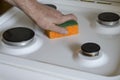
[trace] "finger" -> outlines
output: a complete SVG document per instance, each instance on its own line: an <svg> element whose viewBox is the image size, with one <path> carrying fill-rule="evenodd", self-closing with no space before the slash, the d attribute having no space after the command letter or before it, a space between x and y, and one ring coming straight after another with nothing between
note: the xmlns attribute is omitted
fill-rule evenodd
<svg viewBox="0 0 120 80"><path fill-rule="evenodd" d="M77 21L77 17L76 16L72 14L67 14L69 15L64 15L60 18L62 19L60 19L55 23L60 24L70 20L74 20Z"/></svg>
<svg viewBox="0 0 120 80"><path fill-rule="evenodd" d="M49 26L49 30L63 34L67 34L68 32L66 29L59 26L53 24L50 28Z"/></svg>

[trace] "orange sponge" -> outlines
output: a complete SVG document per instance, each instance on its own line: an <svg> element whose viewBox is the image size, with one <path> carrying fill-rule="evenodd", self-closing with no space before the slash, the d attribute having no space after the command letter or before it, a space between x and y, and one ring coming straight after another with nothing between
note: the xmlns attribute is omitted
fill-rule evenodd
<svg viewBox="0 0 120 80"><path fill-rule="evenodd" d="M62 34L48 30L45 31L46 35L51 39L58 38L62 37L69 36L73 35L78 34L79 30L78 32L78 23L76 21L72 20L68 21L64 23L57 25L59 26L67 29L68 31L68 33L66 34Z"/></svg>

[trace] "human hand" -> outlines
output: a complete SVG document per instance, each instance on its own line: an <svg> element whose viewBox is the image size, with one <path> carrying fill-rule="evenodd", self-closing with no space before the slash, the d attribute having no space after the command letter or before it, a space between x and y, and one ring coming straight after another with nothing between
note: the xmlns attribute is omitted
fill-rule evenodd
<svg viewBox="0 0 120 80"><path fill-rule="evenodd" d="M56 24L60 24L65 22L69 20L77 20L77 18L72 14L63 15L60 11L54 9L45 5L42 5L42 8L41 5L37 5L37 7L32 11L35 12L32 16L31 14L31 16L40 27L47 30L50 30L64 34L68 32L67 31L65 28L62 28L56 25Z"/></svg>
<svg viewBox="0 0 120 80"><path fill-rule="evenodd" d="M60 24L65 22L69 20L77 20L77 19L73 14L69 14L65 15L60 12L61 11L55 10L56 9L50 7L37 2L36 0L12 0L14 2L14 5L16 5L21 9L36 22L38 25L39 26L43 29L47 30L51 30L56 32L64 34L68 32L67 31L65 28L62 28L56 25L56 24ZM7 1L11 1L11 0L7 0Z"/></svg>

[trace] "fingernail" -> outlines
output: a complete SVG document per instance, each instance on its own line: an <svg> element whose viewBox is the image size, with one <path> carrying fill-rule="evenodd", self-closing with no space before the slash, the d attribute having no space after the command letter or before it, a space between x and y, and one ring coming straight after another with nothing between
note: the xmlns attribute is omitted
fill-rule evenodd
<svg viewBox="0 0 120 80"><path fill-rule="evenodd" d="M67 30L63 30L59 33L63 34L67 34L69 32Z"/></svg>

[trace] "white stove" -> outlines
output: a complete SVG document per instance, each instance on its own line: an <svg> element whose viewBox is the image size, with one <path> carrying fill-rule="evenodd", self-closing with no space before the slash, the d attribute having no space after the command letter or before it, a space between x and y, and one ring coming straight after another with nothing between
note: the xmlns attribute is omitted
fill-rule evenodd
<svg viewBox="0 0 120 80"><path fill-rule="evenodd" d="M107 1L105 0L96 0L98 1L90 0L85 0L81 1L77 0L53 0L51 1L47 0L41 1L43 0L38 0L41 2L45 4L52 4L56 6L58 10L65 14L73 13L77 16L79 25L79 34L77 35L62 38L54 39L49 39L38 26L33 23L23 12L16 8L13 8L6 13L0 17L0 38L0 63L1 67L0 70L0 74L5 73L4 71L8 71L7 75L12 76L16 75L14 74L16 73L8 72L13 70L4 69L2 68L13 67L15 69L17 68L23 70L34 72L40 74L38 75L43 75L45 76L39 79L48 80L51 76L50 80L103 80L119 80L120 78L120 70L119 66L120 62L120 48L120 23L119 19L120 13L120 3L118 2L110 1L108 2L112 4L104 3L102 3ZM33 40L32 44L25 46L15 46L7 44L3 41L3 33L7 30L19 27L26 28L33 30L31 31L35 32L35 40ZM76 51L78 51L82 45L86 44L84 43L93 43L97 44L98 48L95 47L92 51L99 51L100 55L96 57L92 56L93 57L89 56L82 55L78 53L76 55ZM118 15L118 19L117 22L113 21L117 19L115 19L111 22L101 22L104 24L100 24L102 23L98 21L98 17L101 13L105 13L107 12L112 13ZM89 52L90 56L92 54L97 54ZM114 25L108 25L112 23ZM85 47L84 50L86 49ZM84 53L87 54L89 53Z"/></svg>

